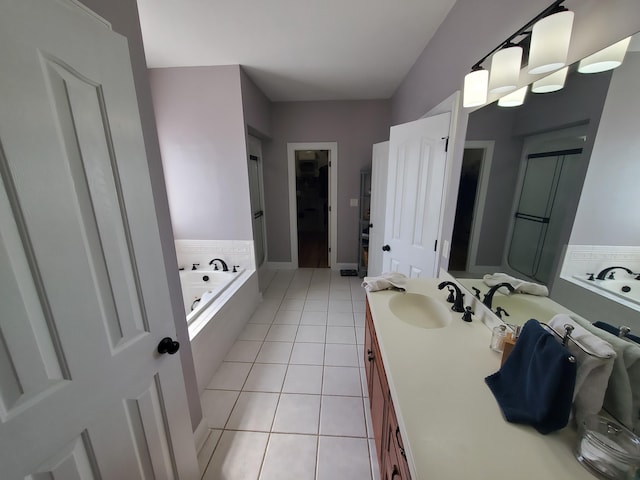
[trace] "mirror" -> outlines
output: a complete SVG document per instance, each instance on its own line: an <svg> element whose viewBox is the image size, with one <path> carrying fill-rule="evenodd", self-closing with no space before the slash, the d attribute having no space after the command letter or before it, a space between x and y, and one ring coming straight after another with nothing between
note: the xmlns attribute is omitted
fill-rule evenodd
<svg viewBox="0 0 640 480"><path fill-rule="evenodd" d="M637 184L640 173L640 136L637 131L640 97L637 91L640 74L640 38L638 33L632 40L623 65L614 70L595 74L578 74L576 65L571 66L563 90L544 94L528 93L522 106L507 109L492 103L469 114L464 157L449 262L449 272L471 291L474 286L481 291L480 298L491 288L479 280L486 273L504 272L517 278L549 286L550 295L529 305L532 295L521 295L522 303L514 306L514 295L509 303L511 309L524 311L522 319L554 314L563 306L592 321L603 320L618 325L625 324L640 333L640 300L640 281L621 268L615 271L615 281L589 281L587 273L598 273L607 267L624 266L635 272L640 271L640 188ZM589 313L612 311L616 312L614 318L590 318ZM618 292L605 292L602 285L609 285ZM630 292L622 292L622 286L630 287ZM508 317L507 323L519 323Z"/></svg>

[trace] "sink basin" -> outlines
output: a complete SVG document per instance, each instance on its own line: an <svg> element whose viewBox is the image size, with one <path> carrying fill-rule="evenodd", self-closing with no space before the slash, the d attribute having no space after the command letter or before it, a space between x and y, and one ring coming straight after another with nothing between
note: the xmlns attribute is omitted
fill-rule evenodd
<svg viewBox="0 0 640 480"><path fill-rule="evenodd" d="M409 324L423 328L432 329L445 327L451 320L451 311L443 304L441 300L437 300L425 295L413 293L402 293L396 295L389 300L389 307L392 313L401 320Z"/></svg>

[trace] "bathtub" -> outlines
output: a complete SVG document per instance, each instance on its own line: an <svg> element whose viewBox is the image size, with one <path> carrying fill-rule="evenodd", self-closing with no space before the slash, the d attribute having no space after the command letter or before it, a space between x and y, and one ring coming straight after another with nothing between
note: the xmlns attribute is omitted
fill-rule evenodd
<svg viewBox="0 0 640 480"><path fill-rule="evenodd" d="M257 271L240 269L237 273L208 270L191 270L179 271L191 347L199 393L202 394L214 374L257 306L259 298ZM193 305L198 298L197 305Z"/></svg>
<svg viewBox="0 0 640 480"><path fill-rule="evenodd" d="M180 279L187 323L188 325L192 325L201 314L213 303L220 298L224 291L238 279L242 275L243 269L236 272L227 272L211 270L180 271Z"/></svg>

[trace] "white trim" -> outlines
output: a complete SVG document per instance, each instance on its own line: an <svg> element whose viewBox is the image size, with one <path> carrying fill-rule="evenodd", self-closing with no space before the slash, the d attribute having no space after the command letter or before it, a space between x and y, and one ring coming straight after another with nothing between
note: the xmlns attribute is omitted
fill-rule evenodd
<svg viewBox="0 0 640 480"><path fill-rule="evenodd" d="M297 264L295 264L292 262L277 262L267 261L266 264L269 269L283 270L287 270L296 269L298 268Z"/></svg>
<svg viewBox="0 0 640 480"><path fill-rule="evenodd" d="M330 211L328 212L329 222L329 247L331 251L329 253L329 267L335 269L337 261L337 182L338 160L338 142L316 142L312 143L287 143L288 172L289 188L289 204L291 255L291 260L292 268L298 268L298 246L297 223L297 208L295 162L295 150L328 150L331 164L329 171L329 203Z"/></svg>
<svg viewBox="0 0 640 480"><path fill-rule="evenodd" d="M467 258L465 269L470 272L475 272L479 271L477 263L477 254L480 236L480 232L483 221L489 180L495 145L495 141L465 141L464 149L480 149L484 150L473 211Z"/></svg>
<svg viewBox="0 0 640 480"><path fill-rule="evenodd" d="M461 109L460 97L461 92L458 90L438 105L426 113L422 118L430 117L445 113L450 113L450 121L448 139L448 147L445 160L446 164L441 197L441 203L438 224L437 245L434 266L431 276L436 279L440 269L442 256L441 255L443 244L443 229L450 183L454 161L455 145L457 136L459 116Z"/></svg>
<svg viewBox="0 0 640 480"><path fill-rule="evenodd" d="M209 430L207 422L205 418L203 417L194 432L194 437L196 449L196 452L199 453L207 439L209 435Z"/></svg>

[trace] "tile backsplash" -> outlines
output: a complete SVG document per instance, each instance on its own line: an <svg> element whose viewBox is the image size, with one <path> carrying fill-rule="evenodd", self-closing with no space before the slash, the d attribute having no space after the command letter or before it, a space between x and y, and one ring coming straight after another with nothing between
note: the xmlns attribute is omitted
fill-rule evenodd
<svg viewBox="0 0 640 480"><path fill-rule="evenodd" d="M234 264L248 270L255 270L254 241L227 240L175 240L176 251L178 262L178 266L190 270L193 264L200 264L199 269L209 269L209 261L215 258L220 258L226 262L231 270Z"/></svg>
<svg viewBox="0 0 640 480"><path fill-rule="evenodd" d="M626 267L636 272L640 271L640 247L636 246L568 245L566 250L565 259L562 269L561 276L566 278L575 275L581 276L592 272L596 274L603 269L612 266L619 266Z"/></svg>

